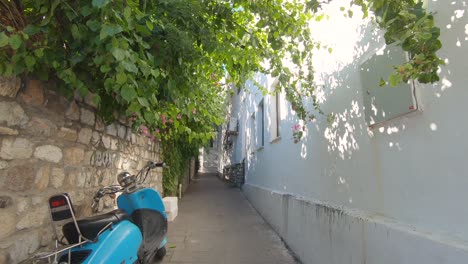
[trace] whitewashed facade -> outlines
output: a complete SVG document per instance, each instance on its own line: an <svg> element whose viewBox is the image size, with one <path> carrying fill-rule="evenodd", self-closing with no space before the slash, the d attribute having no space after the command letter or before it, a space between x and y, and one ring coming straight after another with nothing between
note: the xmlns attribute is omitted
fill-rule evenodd
<svg viewBox="0 0 468 264"><path fill-rule="evenodd" d="M334 49L331 55L325 50L316 54L316 79L320 88L318 94L323 110L327 113L334 113L338 116L333 124L328 124L325 116L318 116L317 120L306 125L306 136L297 144L293 143L292 127L299 122L281 93L278 100L269 94L265 96L251 83L247 83L248 92L242 90L232 96L229 114L239 121L238 135L233 137L232 146L221 156L220 165L245 161L246 180L243 190L253 205L283 238L303 263L336 264L411 264L468 263L468 120L466 106L468 98L468 24L467 1L457 0L452 1L428 0L428 9L435 12L436 23L441 29L442 48L438 54L447 63L440 70L441 82L428 85L416 84L415 95L417 106L409 105L409 113L370 127L366 121L365 100L366 92L362 87L361 65L385 46L381 32L373 30L370 22L362 20L357 9L353 18L342 17L339 12L342 1L328 7L328 11L336 11L337 15L313 28L315 37ZM272 89L275 79L259 75L256 80Z"/></svg>

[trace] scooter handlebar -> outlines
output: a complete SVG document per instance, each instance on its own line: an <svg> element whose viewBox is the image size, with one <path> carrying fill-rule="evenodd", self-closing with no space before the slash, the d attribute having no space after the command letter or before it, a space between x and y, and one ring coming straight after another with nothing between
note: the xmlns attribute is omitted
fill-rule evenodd
<svg viewBox="0 0 468 264"><path fill-rule="evenodd" d="M147 167L151 168L151 169L160 167L165 168L169 167L164 163L166 162L161 162L157 163L153 161L149 161L147 165Z"/></svg>

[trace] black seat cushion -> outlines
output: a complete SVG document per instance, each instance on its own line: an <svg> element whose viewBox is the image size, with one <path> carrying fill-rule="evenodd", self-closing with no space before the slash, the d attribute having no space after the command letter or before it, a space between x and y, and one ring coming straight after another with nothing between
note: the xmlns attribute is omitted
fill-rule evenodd
<svg viewBox="0 0 468 264"><path fill-rule="evenodd" d="M130 220L129 216L124 210L118 209L105 214L98 215L76 221L83 236L91 240L95 240L99 232L107 225L112 222L114 224L124 220ZM67 240L70 244L79 243L79 236L73 221L72 222L65 224L62 229L64 235Z"/></svg>

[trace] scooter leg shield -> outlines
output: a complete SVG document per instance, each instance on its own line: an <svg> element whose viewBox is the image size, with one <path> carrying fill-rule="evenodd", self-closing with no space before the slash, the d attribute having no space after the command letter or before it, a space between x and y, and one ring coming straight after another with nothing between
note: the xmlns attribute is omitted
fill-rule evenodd
<svg viewBox="0 0 468 264"><path fill-rule="evenodd" d="M86 243L83 247L74 248L71 255L73 260L82 260L79 262L71 261L74 263L88 264L107 263L135 263L138 259L137 253L142 241L142 235L138 227L126 219L103 232L95 243ZM68 256L67 252L59 259L67 262ZM85 260L78 259L85 257Z"/></svg>

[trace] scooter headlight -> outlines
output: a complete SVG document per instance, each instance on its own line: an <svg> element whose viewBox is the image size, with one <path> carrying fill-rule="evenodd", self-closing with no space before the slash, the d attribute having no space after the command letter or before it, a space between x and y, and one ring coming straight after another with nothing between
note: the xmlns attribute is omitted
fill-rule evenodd
<svg viewBox="0 0 468 264"><path fill-rule="evenodd" d="M135 182L135 176L132 175L128 172L122 172L120 173L119 173L117 178L118 182L121 186L125 188L129 186Z"/></svg>

